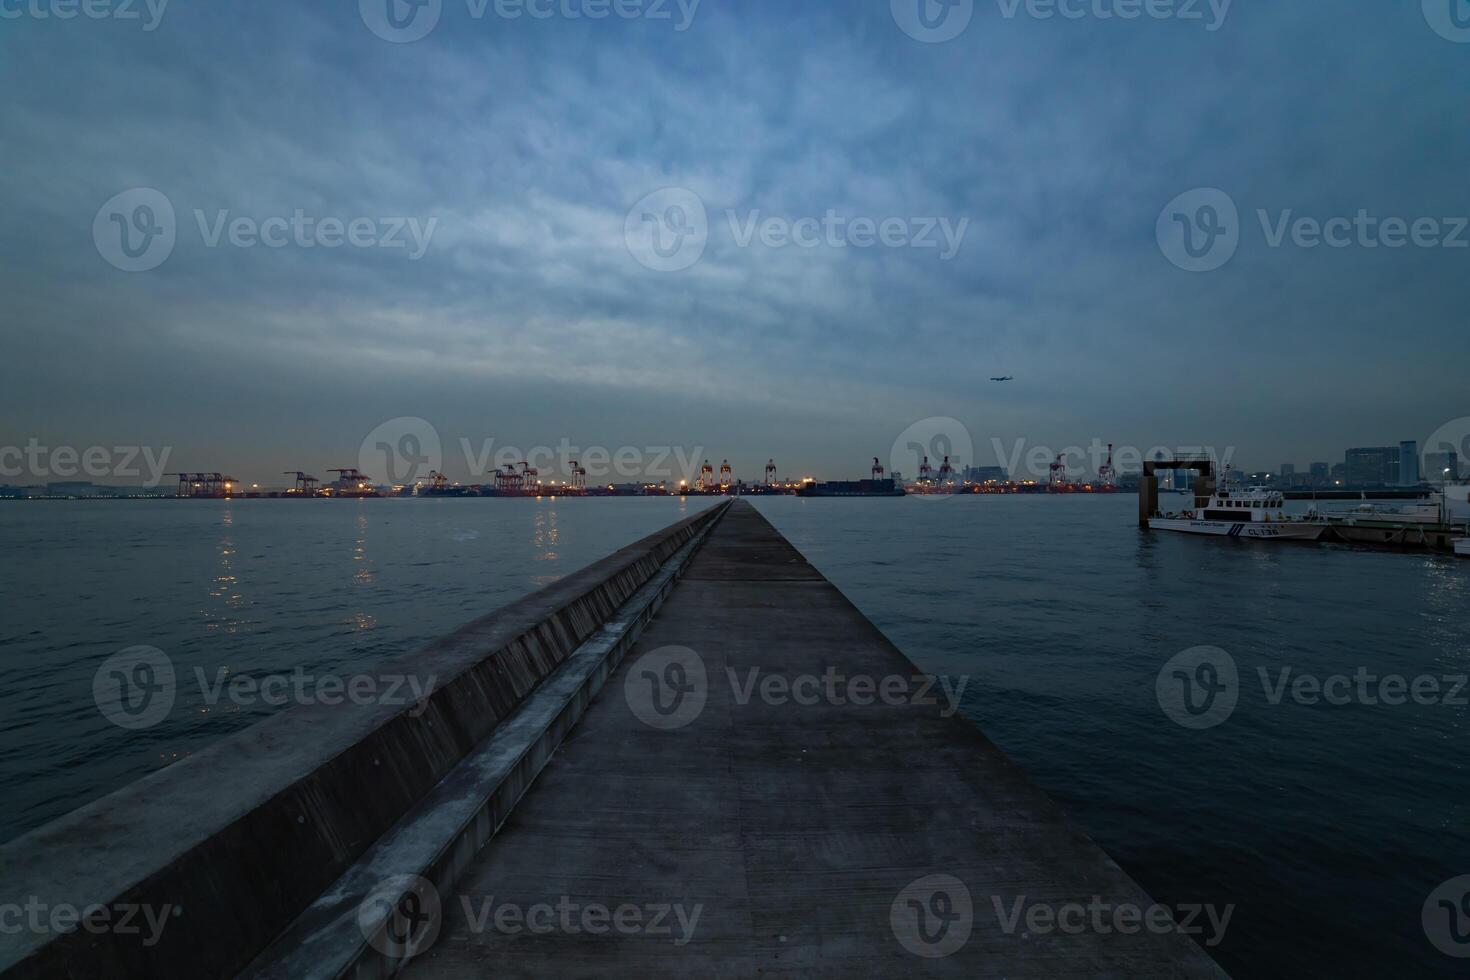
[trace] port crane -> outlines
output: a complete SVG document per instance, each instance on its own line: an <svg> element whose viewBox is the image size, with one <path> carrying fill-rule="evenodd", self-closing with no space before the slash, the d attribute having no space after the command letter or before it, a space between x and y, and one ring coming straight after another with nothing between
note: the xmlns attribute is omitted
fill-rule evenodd
<svg viewBox="0 0 1470 980"><path fill-rule="evenodd" d="M336 493L348 495L361 495L371 492L369 478L356 467L348 467L346 468L331 468L327 472L339 474L333 489Z"/></svg>
<svg viewBox="0 0 1470 980"><path fill-rule="evenodd" d="M1109 443L1107 447L1108 451L1106 462L1100 466L1098 471L1099 481L1105 488L1114 488L1116 484L1116 473L1113 462L1113 444Z"/></svg>
<svg viewBox="0 0 1470 980"><path fill-rule="evenodd" d="M295 495L311 496L316 494L320 483L317 477L308 475L302 471L283 471L283 475L294 475L295 481L293 489L289 492Z"/></svg>
<svg viewBox="0 0 1470 980"><path fill-rule="evenodd" d="M765 469L765 484L768 486L773 486L777 484L777 468L773 458L768 460Z"/></svg>
<svg viewBox="0 0 1470 980"><path fill-rule="evenodd" d="M919 482L922 484L927 484L933 481L933 469L926 454L922 459L919 469Z"/></svg>
<svg viewBox="0 0 1470 980"><path fill-rule="evenodd" d="M733 473L732 468L727 459L722 461L720 469L720 482L719 484L722 489L729 487L733 482Z"/></svg>
<svg viewBox="0 0 1470 980"><path fill-rule="evenodd" d="M1049 464L1048 490L1052 492L1060 492L1064 489L1066 482L1066 473L1065 454L1058 454L1055 461Z"/></svg>
<svg viewBox="0 0 1470 980"><path fill-rule="evenodd" d="M581 466L577 460L569 460L569 467L572 479L571 484L571 489L576 492L585 492L587 472L585 468Z"/></svg>
<svg viewBox="0 0 1470 980"><path fill-rule="evenodd" d="M494 476L494 485L497 493L509 495L519 494L523 490L524 480L511 464L506 464L501 468L496 470Z"/></svg>
<svg viewBox="0 0 1470 980"><path fill-rule="evenodd" d="M705 460L702 466L698 486L701 491L707 492L713 489L714 485L714 471L708 460Z"/></svg>
<svg viewBox="0 0 1470 980"><path fill-rule="evenodd" d="M886 470L881 464L878 457L874 457L871 473L873 480L877 481L885 479Z"/></svg>
<svg viewBox="0 0 1470 980"><path fill-rule="evenodd" d="M938 472L938 483L943 484L953 481L954 472L951 464L949 455L945 455Z"/></svg>
<svg viewBox="0 0 1470 980"><path fill-rule="evenodd" d="M164 474L179 477L178 497L224 497L230 495L238 481L235 477L224 475L218 472L180 472Z"/></svg>

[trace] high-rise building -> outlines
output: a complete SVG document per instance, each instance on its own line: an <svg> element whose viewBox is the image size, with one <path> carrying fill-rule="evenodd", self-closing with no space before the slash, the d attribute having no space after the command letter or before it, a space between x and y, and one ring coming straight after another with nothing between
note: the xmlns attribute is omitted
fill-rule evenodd
<svg viewBox="0 0 1470 980"><path fill-rule="evenodd" d="M1323 486L1330 482L1331 476L1331 468L1329 464L1325 462L1315 462L1310 464L1309 473L1310 471L1311 481L1314 486Z"/></svg>
<svg viewBox="0 0 1470 980"><path fill-rule="evenodd" d="M1406 486L1416 486L1420 483L1419 458L1417 442L1412 440L1400 442L1400 450L1398 478L1398 484Z"/></svg>
<svg viewBox="0 0 1470 980"><path fill-rule="evenodd" d="M1296 472L1294 464L1288 463L1282 463L1279 469L1279 476L1285 481L1290 482L1290 479Z"/></svg>
<svg viewBox="0 0 1470 980"><path fill-rule="evenodd" d="M1400 447L1368 447L1348 449L1345 455L1345 482L1355 486L1397 486L1400 460Z"/></svg>

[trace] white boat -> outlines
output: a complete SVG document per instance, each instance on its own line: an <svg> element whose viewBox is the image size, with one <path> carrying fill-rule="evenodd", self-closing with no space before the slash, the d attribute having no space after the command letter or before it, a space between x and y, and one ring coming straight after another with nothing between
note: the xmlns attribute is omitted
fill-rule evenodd
<svg viewBox="0 0 1470 980"><path fill-rule="evenodd" d="M1264 487L1243 489L1226 487L1214 492L1203 510L1197 512L1189 510L1150 517L1147 524L1151 529L1258 540L1317 541L1327 529L1327 524L1315 519L1304 520L1289 518L1285 513L1285 501L1280 492Z"/></svg>
<svg viewBox="0 0 1470 980"><path fill-rule="evenodd" d="M1426 524L1439 524L1446 521L1442 494L1431 494L1424 500L1396 504L1362 503L1350 508L1334 508L1321 511L1321 516L1329 520L1354 525L1361 523Z"/></svg>

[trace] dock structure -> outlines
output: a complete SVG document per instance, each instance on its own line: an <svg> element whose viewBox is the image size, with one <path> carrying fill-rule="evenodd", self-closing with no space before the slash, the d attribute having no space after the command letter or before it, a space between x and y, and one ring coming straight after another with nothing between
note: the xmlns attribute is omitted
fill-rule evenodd
<svg viewBox="0 0 1470 980"><path fill-rule="evenodd" d="M184 911L151 947L121 936L0 936L0 969L17 976L407 977L413 980L483 977L962 977L1223 976L1216 963L976 727L957 713L959 683L924 675L745 500L718 504L403 659L439 673L441 685L413 709L296 707L1 849L21 887L91 903L176 900Z"/></svg>

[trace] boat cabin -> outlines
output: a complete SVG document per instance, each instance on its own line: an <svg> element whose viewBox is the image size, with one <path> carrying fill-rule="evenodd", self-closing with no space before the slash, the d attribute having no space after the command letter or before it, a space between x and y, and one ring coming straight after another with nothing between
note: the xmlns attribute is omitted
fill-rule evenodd
<svg viewBox="0 0 1470 980"><path fill-rule="evenodd" d="M1283 495L1278 491L1263 487L1245 488L1221 488L1211 496L1208 506L1199 517L1205 520L1240 522L1260 522L1285 520Z"/></svg>

